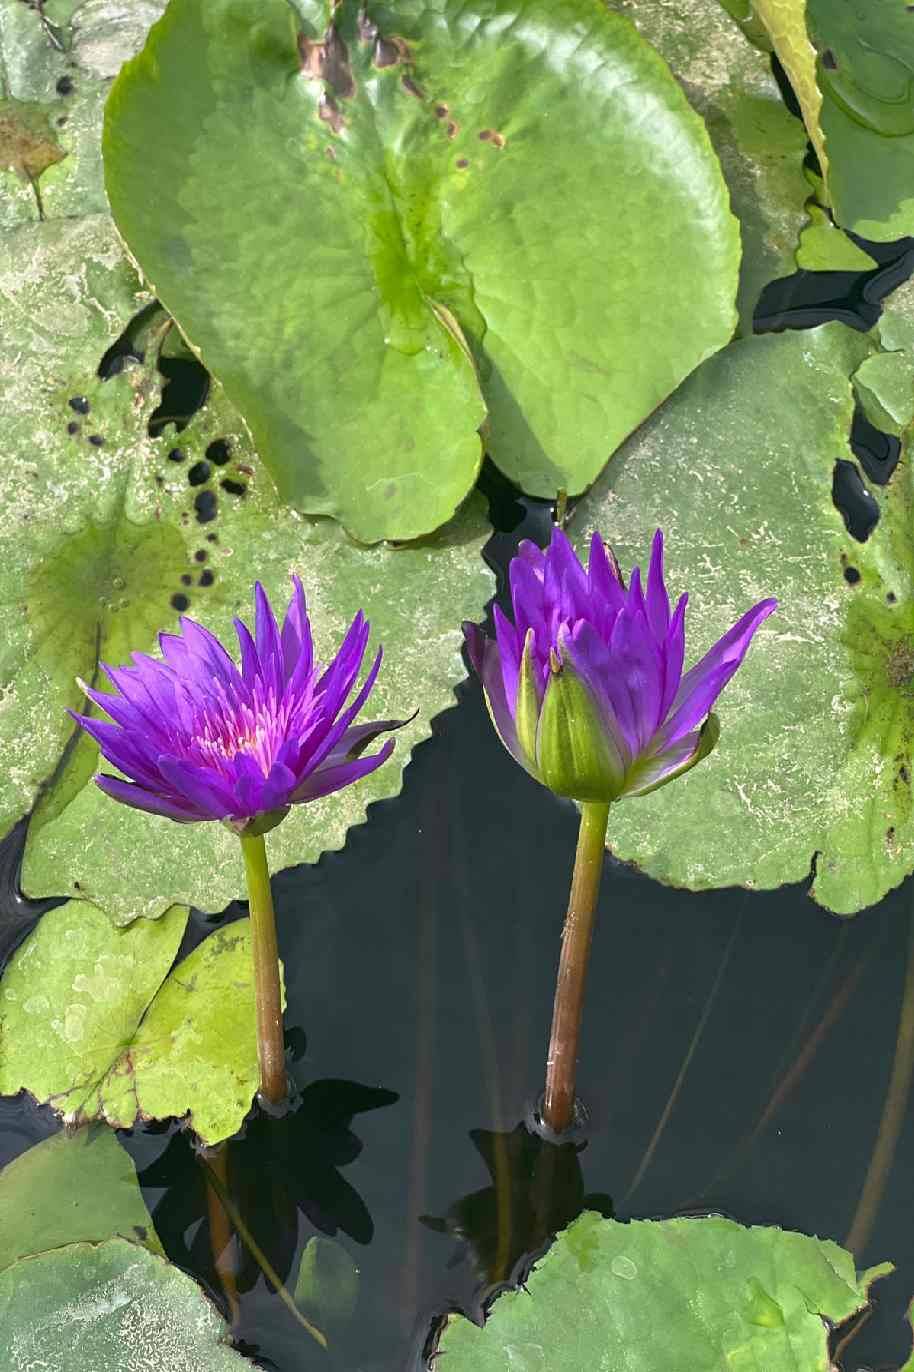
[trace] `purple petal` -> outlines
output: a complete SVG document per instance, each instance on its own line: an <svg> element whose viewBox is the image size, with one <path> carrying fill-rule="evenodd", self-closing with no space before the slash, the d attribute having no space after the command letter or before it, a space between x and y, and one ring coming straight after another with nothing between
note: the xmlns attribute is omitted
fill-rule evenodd
<svg viewBox="0 0 914 1372"><path fill-rule="evenodd" d="M157 768L171 788L178 793L178 799L184 798L202 814L211 819L221 819L234 813L230 783L218 783L213 772L206 776L199 766L177 757L162 755L157 760ZM244 754L236 756L233 762L237 763Z"/></svg>
<svg viewBox="0 0 914 1372"><path fill-rule="evenodd" d="M277 697L281 694L284 682L283 653L279 628L267 595L261 583L257 581L254 588L255 600L255 639L261 670L261 676L265 684L272 689Z"/></svg>
<svg viewBox="0 0 914 1372"><path fill-rule="evenodd" d="M501 664L506 699L513 714L516 707L516 698L523 643L519 638L515 627L503 612L499 606L495 605L493 611L495 637Z"/></svg>
<svg viewBox="0 0 914 1372"><path fill-rule="evenodd" d="M662 648L663 666L663 687L659 715L661 721L666 718L680 685L684 658L685 634L685 614L688 601L688 594L682 594L673 613L665 643Z"/></svg>
<svg viewBox="0 0 914 1372"><path fill-rule="evenodd" d="M297 777L291 769L278 760L274 760L268 775L264 780L259 803L263 812L278 809L290 803L292 794L296 789Z"/></svg>
<svg viewBox="0 0 914 1372"><path fill-rule="evenodd" d="M153 759L137 747L137 740L128 735L120 726L67 710L68 714L96 741L102 754L110 763L128 776L154 789L159 778Z"/></svg>
<svg viewBox="0 0 914 1372"><path fill-rule="evenodd" d="M141 786L103 774L97 774L94 779L99 788L113 798L137 809L184 823L206 820L212 818L208 813L196 810L190 805L184 806L179 802L168 799Z"/></svg>
<svg viewBox="0 0 914 1372"><path fill-rule="evenodd" d="M238 640L241 662L241 675L246 686L252 689L261 675L259 658L254 641L247 627L240 618L234 617L233 622Z"/></svg>
<svg viewBox="0 0 914 1372"><path fill-rule="evenodd" d="M503 744L515 759L532 775L532 759L528 760L518 740L512 710L508 704L498 646L492 641L484 638L483 658L479 674L490 715ZM515 683L514 693L515 697L517 688Z"/></svg>
<svg viewBox="0 0 914 1372"><path fill-rule="evenodd" d="M323 768L357 758L380 734L400 729L416 718L415 714L408 719L391 719L364 723L347 728L330 752L326 754L321 764Z"/></svg>
<svg viewBox="0 0 914 1372"><path fill-rule="evenodd" d="M377 754L362 757L330 767L320 768L311 774L291 797L292 803L302 803L318 799L342 788L373 772L387 760L394 748L394 739L389 739Z"/></svg>
<svg viewBox="0 0 914 1372"><path fill-rule="evenodd" d="M641 751L653 736L660 722L663 664L660 650L648 625L639 572L636 567L632 573L625 606L616 619L611 638L613 703L627 691L626 732L634 742L633 753Z"/></svg>
<svg viewBox="0 0 914 1372"><path fill-rule="evenodd" d="M553 643L556 639L559 624L587 617L590 600L588 578L567 536L559 526L554 526L545 559L545 574L543 588Z"/></svg>
<svg viewBox="0 0 914 1372"><path fill-rule="evenodd" d="M662 531L657 529L654 536L647 584L646 609L648 622L658 644L663 645L666 639L670 621L670 606L664 578L663 537Z"/></svg>
<svg viewBox="0 0 914 1372"><path fill-rule="evenodd" d="M464 621L462 627L468 654L472 666L477 676L481 677L486 640L486 636L482 627L469 621Z"/></svg>
<svg viewBox="0 0 914 1372"><path fill-rule="evenodd" d="M313 751L308 762L309 771L319 766L344 733L346 729L365 703L375 683L382 662L382 649L379 648L371 668L360 690L352 703L338 717L319 744Z"/></svg>
<svg viewBox="0 0 914 1372"><path fill-rule="evenodd" d="M301 579L292 574L293 592L284 620L281 637L284 677L287 684L292 683L294 689L311 673L313 666L313 641Z"/></svg>
<svg viewBox="0 0 914 1372"><path fill-rule="evenodd" d="M766 599L752 607L737 622L682 679L672 706L672 713L662 730L658 740L659 746L665 747L680 737L706 716L723 689L743 661L752 639L759 626L776 608L777 600Z"/></svg>
<svg viewBox="0 0 914 1372"><path fill-rule="evenodd" d="M235 663L218 638L203 626L187 616L181 616L180 623L184 638L192 654L205 664L211 676L225 686L237 690L242 684L242 679Z"/></svg>
<svg viewBox="0 0 914 1372"><path fill-rule="evenodd" d="M549 631L545 615L543 581L526 560L516 557L509 564L509 578L514 622L518 643L525 642L527 628L533 627L538 650L541 655L548 655Z"/></svg>

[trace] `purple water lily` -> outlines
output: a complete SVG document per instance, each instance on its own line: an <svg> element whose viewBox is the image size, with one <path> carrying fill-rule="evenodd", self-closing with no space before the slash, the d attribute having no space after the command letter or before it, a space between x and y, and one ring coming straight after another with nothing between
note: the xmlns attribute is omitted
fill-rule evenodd
<svg viewBox="0 0 914 1372"><path fill-rule="evenodd" d="M367 677L350 704L346 703L359 675L368 642L369 624L359 610L333 660L325 667L316 662L303 588L293 575L293 593L281 630L262 585L255 585L255 635L238 618L234 621L240 648L240 669L216 637L193 619L181 616L181 634L159 634L164 661L134 652L132 668L101 665L115 688L114 695L83 686L87 695L113 722L69 712L97 742L103 756L130 780L99 773L94 779L104 792L128 805L181 822L219 820L238 832L264 832L282 819L291 805L318 799L354 782L382 765L394 747L392 738L376 753L365 756L364 751L378 735L399 727L403 720L354 724L375 683L383 654L379 649Z"/></svg>
<svg viewBox="0 0 914 1372"><path fill-rule="evenodd" d="M683 674L686 594L671 613L664 577L662 532L655 533L646 587L635 567L627 590L613 554L596 532L592 535L589 564L585 571L565 534L557 527L545 552L529 541L522 542L509 570L514 623L496 606L494 641L473 624L463 626L472 663L483 684L494 724L509 751L535 778L559 794L583 801L609 801L650 792L691 768L714 747L719 729L710 709L743 660L758 626L776 607L776 600L765 599L746 612L691 670Z"/></svg>

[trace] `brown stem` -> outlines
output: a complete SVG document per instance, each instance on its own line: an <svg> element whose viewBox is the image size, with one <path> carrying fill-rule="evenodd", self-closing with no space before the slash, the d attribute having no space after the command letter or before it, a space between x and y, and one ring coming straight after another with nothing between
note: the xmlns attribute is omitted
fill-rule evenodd
<svg viewBox="0 0 914 1372"><path fill-rule="evenodd" d="M249 899L257 1029L257 1043L261 1078L260 1093L271 1104L281 1104L287 1099L287 1080L284 1048L282 1007L277 939L269 873L263 835L242 835L241 840L244 858Z"/></svg>
<svg viewBox="0 0 914 1372"><path fill-rule="evenodd" d="M227 1145L223 1143L208 1150L205 1155L207 1166L203 1171L207 1180L206 1193L210 1244L214 1267L227 1301L230 1313L230 1323L234 1327L239 1317L239 1304L236 1277L237 1270L235 1252L234 1233L227 1214L209 1178L214 1173L218 1176L224 1187L228 1188L227 1171Z"/></svg>
<svg viewBox="0 0 914 1372"><path fill-rule="evenodd" d="M542 1114L543 1123L556 1133L562 1133L571 1125L574 1114L576 1065L586 977L596 905L603 865L609 805L590 801L582 805L580 827L568 909L564 926L553 1013Z"/></svg>

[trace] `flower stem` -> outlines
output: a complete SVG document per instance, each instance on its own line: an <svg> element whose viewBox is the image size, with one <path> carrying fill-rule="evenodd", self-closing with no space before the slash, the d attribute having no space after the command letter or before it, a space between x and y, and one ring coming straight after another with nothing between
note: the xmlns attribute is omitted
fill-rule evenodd
<svg viewBox="0 0 914 1372"><path fill-rule="evenodd" d="M542 1111L543 1124L556 1133L562 1133L571 1125L574 1114L576 1065L586 977L596 905L603 865L609 812L609 804L591 802L582 804L580 827L568 908L563 933L547 1062L546 1083Z"/></svg>
<svg viewBox="0 0 914 1372"><path fill-rule="evenodd" d="M276 929L264 837L260 835L241 835L241 842L245 866L250 912L257 1028L258 1055L261 1079L260 1093L271 1104L281 1104L287 1096L282 1009Z"/></svg>

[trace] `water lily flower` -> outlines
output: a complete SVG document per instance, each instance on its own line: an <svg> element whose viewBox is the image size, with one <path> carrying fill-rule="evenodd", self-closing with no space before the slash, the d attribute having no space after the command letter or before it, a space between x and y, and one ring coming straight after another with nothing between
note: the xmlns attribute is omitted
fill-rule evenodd
<svg viewBox="0 0 914 1372"><path fill-rule="evenodd" d="M556 526L546 552L524 540L509 567L513 622L496 606L494 640L473 624L463 625L471 661L483 685L491 716L506 747L533 777L558 794L581 802L580 827L558 971L540 1121L547 1136L562 1138L575 1120L575 1079L584 991L611 804L623 797L643 795L682 775L712 750L720 732L711 708L742 662L758 627L777 605L769 598L755 605L684 675L686 595L681 596L672 614L664 576L662 532L655 532L646 588L636 567L627 589L613 553L594 532L586 570L563 531Z"/></svg>
<svg viewBox="0 0 914 1372"><path fill-rule="evenodd" d="M219 820L240 836L248 891L261 1096L279 1106L287 1096L280 972L276 928L264 835L283 820L293 805L315 800L349 785L383 765L394 745L390 739L373 755L364 752L380 734L398 728L407 721L354 722L374 687L382 659L380 648L362 686L349 701L365 656L370 626L359 610L330 665L317 664L301 581L293 576L293 593L281 629L261 584L255 584L255 634L236 618L240 667L210 631L183 615L180 634L159 634L162 661L136 651L131 668L101 665L116 690L111 694L82 685L87 697L110 717L108 721L69 712L127 780L101 773L94 780L114 800L182 823Z"/></svg>
<svg viewBox="0 0 914 1372"><path fill-rule="evenodd" d="M321 798L376 770L388 758L395 743L390 738L376 753L364 754L374 739L404 721L354 722L375 684L382 658L380 648L362 686L350 703L346 703L360 672L369 637L369 624L360 610L328 666L317 664L301 581L293 576L293 594L281 629L261 583L256 583L254 635L239 618L234 621L240 649L240 667L212 633L185 615L180 618L181 634L159 634L162 661L138 652L132 655L133 667L101 665L116 690L114 694L83 687L87 696L108 715L112 723L70 711L82 728L96 740L103 756L129 780L102 773L94 777L100 788L118 801L181 822L218 820L239 833L267 832L287 814L290 806Z"/></svg>
<svg viewBox="0 0 914 1372"><path fill-rule="evenodd" d="M691 670L683 674L686 595L682 595L672 613L664 578L662 531L655 532L646 587L636 566L627 589L614 556L597 532L592 535L588 568L583 567L564 532L556 526L546 552L525 540L508 569L514 623L496 606L494 641L474 624L463 625L471 661L482 682L493 721L507 749L533 777L558 794L582 801L608 802L653 791L686 772L711 751L720 732L711 707L742 662L757 628L776 607L776 600L766 599L749 609Z"/></svg>

